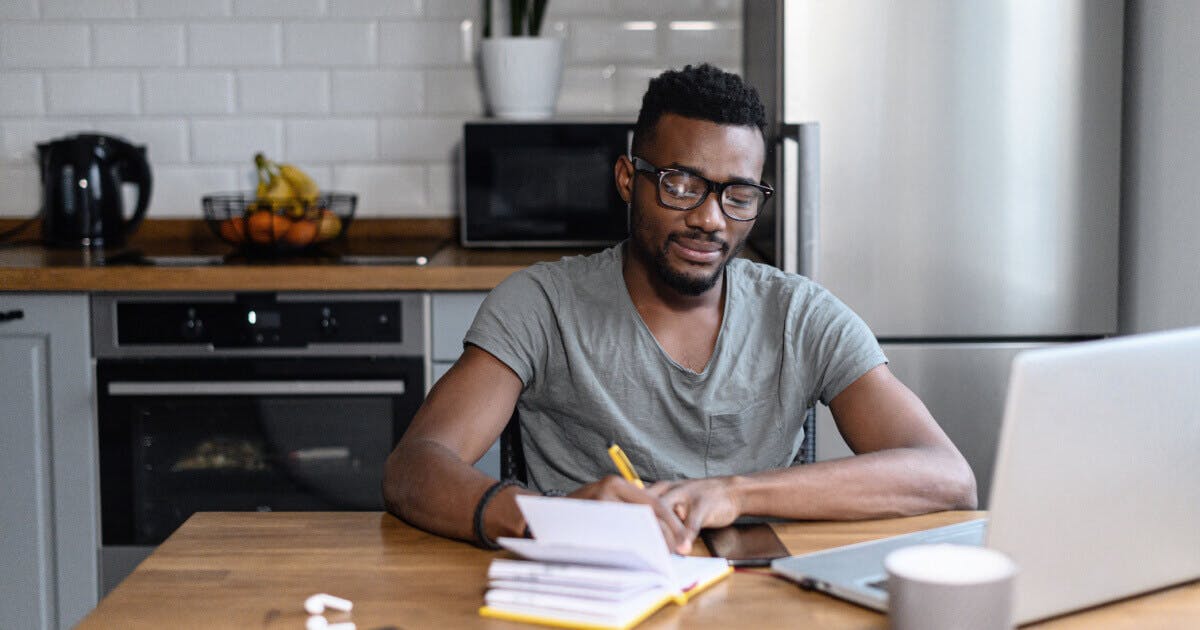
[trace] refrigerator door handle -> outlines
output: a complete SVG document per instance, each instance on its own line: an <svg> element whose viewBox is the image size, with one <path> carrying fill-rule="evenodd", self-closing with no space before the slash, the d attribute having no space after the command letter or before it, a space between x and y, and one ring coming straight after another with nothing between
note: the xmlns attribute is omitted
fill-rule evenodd
<svg viewBox="0 0 1200 630"><path fill-rule="evenodd" d="M785 124L781 126L779 140L781 177L777 180L782 183L780 194L781 211L777 215L777 257L783 270L816 279L818 274L820 195L820 164L819 123Z"/></svg>

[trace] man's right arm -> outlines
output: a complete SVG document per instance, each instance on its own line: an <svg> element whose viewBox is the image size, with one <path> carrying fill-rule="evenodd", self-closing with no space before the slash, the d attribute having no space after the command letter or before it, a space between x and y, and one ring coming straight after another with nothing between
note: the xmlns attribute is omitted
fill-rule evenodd
<svg viewBox="0 0 1200 630"><path fill-rule="evenodd" d="M513 370L489 353L469 343L456 364L436 383L386 464L383 488L384 502L389 512L418 527L444 536L475 541L474 514L479 499L495 481L472 466L499 436L509 420L524 384ZM570 494L574 498L645 503L654 509L668 546L680 553L687 553L692 545L681 520L658 498L614 475L585 485ZM505 488L489 502L483 515L484 532L491 541L501 536L518 537L524 534L525 522L514 500L517 493L537 494L515 486Z"/></svg>
<svg viewBox="0 0 1200 630"><path fill-rule="evenodd" d="M405 434L386 462L383 490L385 504L389 512L423 529L445 536L474 541L473 518L478 499L496 481L472 466L498 438L511 416L523 384L514 372L492 355L472 345L468 345L459 360L433 387ZM516 486L505 489L490 502L485 512L484 529L489 538L522 535L525 525L512 497L523 490Z"/></svg>

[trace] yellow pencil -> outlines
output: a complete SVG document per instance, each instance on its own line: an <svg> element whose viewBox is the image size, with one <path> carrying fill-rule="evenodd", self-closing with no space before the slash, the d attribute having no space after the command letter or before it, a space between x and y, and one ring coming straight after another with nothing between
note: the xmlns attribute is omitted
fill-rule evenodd
<svg viewBox="0 0 1200 630"><path fill-rule="evenodd" d="M644 485L633 467L631 462L621 448L615 443L611 443L608 449L608 452L615 465L624 479L640 488L644 489Z"/></svg>

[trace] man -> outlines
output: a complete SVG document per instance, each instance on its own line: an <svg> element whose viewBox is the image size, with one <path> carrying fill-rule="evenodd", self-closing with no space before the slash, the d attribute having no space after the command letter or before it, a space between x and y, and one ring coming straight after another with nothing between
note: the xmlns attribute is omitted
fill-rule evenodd
<svg viewBox="0 0 1200 630"><path fill-rule="evenodd" d="M650 82L635 129L632 152L615 163L615 182L631 213L631 236L626 242L597 254L536 265L508 278L488 296L464 341L465 351L454 367L437 383L387 463L384 494L389 511L426 530L491 546L496 536L521 536L525 525L514 500L515 494L545 492L581 498L647 503L655 510L669 546L686 554L700 528L727 525L743 514L802 519L844 519L902 515L975 506L975 484L971 469L916 396L890 374L883 353L865 324L836 298L808 279L736 257L771 190L760 183L765 154L765 114L755 91L736 76L706 65L666 72ZM516 407L520 420L531 488L497 482L471 467L499 435ZM855 457L793 467L802 441L804 412L818 401L828 404ZM606 450L610 442L621 446L649 485L643 490L617 476Z"/></svg>

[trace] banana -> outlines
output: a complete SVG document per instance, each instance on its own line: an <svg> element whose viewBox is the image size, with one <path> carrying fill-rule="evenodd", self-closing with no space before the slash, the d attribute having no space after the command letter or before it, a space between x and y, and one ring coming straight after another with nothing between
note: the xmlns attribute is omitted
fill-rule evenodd
<svg viewBox="0 0 1200 630"><path fill-rule="evenodd" d="M255 155L255 162L258 174L258 186L255 194L259 200L268 203L271 208L276 210L282 209L289 215L303 215L304 209L299 196L288 180L279 174L277 167L261 153Z"/></svg>
<svg viewBox="0 0 1200 630"><path fill-rule="evenodd" d="M276 164L279 176L284 180L288 182L297 195L305 204L310 205L316 202L320 194L319 186L305 173L299 168L290 164Z"/></svg>
<svg viewBox="0 0 1200 630"><path fill-rule="evenodd" d="M286 179L276 176L271 179L269 186L263 197L275 205L291 204L296 202L298 197L295 191Z"/></svg>
<svg viewBox="0 0 1200 630"><path fill-rule="evenodd" d="M269 188L270 178L270 174L261 166L256 167L257 177L256 198L265 198Z"/></svg>

